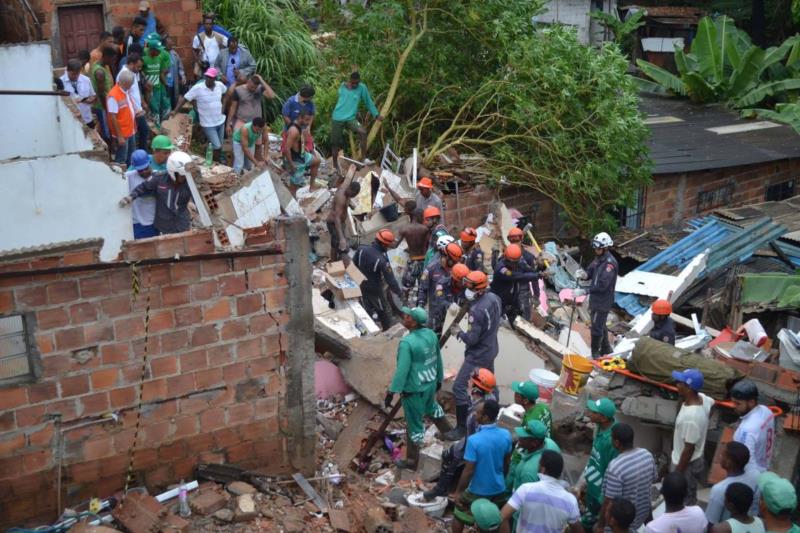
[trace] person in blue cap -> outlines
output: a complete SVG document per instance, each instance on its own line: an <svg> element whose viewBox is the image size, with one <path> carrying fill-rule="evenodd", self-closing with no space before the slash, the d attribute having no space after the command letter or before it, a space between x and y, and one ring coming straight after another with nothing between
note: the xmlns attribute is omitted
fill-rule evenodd
<svg viewBox="0 0 800 533"><path fill-rule="evenodd" d="M147 194L137 197L132 203L131 210L134 239L142 239L160 235L154 224L156 208L156 202L153 194ZM131 154L131 165L125 175L130 192L151 177L152 171L150 164L150 155L144 150L138 149Z"/></svg>
<svg viewBox="0 0 800 533"><path fill-rule="evenodd" d="M673 434L673 445L671 457L671 470L682 473L686 478L687 484L686 505L695 505L697 500L697 488L705 470L704 457L704 452L710 412L714 404L714 400L710 397L699 392L703 387L704 379L702 372L697 369L688 369L681 372L673 370L672 375L677 384L678 393L682 400L681 406L675 421L675 428Z"/></svg>

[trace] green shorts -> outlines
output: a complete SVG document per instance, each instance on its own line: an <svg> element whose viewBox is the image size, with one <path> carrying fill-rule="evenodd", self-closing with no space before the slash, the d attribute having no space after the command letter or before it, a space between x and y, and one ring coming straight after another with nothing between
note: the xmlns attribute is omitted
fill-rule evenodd
<svg viewBox="0 0 800 533"><path fill-rule="evenodd" d="M471 513L471 506L474 501L481 498L487 499L496 505L501 510L511 495L505 492L492 496L482 496L471 493L469 490L465 490L459 499L456 503L454 513L454 517L466 525L470 525L474 524L474 519Z"/></svg>
<svg viewBox="0 0 800 533"><path fill-rule="evenodd" d="M310 166L315 156L309 152L302 152L302 160L294 160L295 171L290 173L290 181L291 185L302 187L306 185L305 172ZM283 168L289 173L289 165L284 157L283 164Z"/></svg>
<svg viewBox="0 0 800 533"><path fill-rule="evenodd" d="M341 148L345 146L345 142L344 135L345 129L349 130L355 133L362 128L361 124L355 119L348 121L332 121L330 137L331 145L337 147Z"/></svg>

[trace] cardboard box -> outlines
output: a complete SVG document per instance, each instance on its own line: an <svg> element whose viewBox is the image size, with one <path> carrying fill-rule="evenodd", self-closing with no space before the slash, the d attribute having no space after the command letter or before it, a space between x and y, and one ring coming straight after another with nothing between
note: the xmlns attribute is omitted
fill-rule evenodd
<svg viewBox="0 0 800 533"><path fill-rule="evenodd" d="M326 272L333 277L338 277L343 276L346 270L343 261L332 262L327 264L326 268Z"/></svg>

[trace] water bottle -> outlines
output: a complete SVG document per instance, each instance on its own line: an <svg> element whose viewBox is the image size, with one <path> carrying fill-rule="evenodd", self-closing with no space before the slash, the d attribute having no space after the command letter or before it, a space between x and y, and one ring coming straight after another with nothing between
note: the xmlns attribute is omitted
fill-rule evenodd
<svg viewBox="0 0 800 533"><path fill-rule="evenodd" d="M205 165L208 167L212 166L213 162L213 147L211 143L208 143L206 151L205 160Z"/></svg>
<svg viewBox="0 0 800 533"><path fill-rule="evenodd" d="M180 483L179 494L179 515L184 518L191 516L191 511L188 502L187 490L183 479Z"/></svg>

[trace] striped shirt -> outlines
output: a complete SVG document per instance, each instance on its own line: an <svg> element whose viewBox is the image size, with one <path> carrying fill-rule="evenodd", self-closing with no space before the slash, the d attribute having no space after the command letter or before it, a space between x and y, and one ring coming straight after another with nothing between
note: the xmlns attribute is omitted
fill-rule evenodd
<svg viewBox="0 0 800 533"><path fill-rule="evenodd" d="M623 452L611 461L606 471L603 486L603 493L605 498L623 498L632 502L636 510L636 516L630 528L635 531L642 525L651 513L651 487L657 478L656 464L652 455L649 451L641 448L635 448L628 451Z"/></svg>
<svg viewBox="0 0 800 533"><path fill-rule="evenodd" d="M539 473L540 482L524 483L515 491L507 503L519 512L516 529L516 533L561 533L567 525L577 523L580 519L580 512L576 497L563 488L559 481L547 475Z"/></svg>

